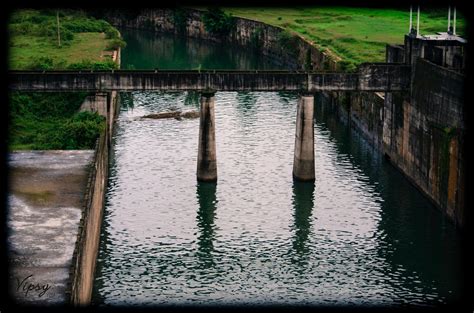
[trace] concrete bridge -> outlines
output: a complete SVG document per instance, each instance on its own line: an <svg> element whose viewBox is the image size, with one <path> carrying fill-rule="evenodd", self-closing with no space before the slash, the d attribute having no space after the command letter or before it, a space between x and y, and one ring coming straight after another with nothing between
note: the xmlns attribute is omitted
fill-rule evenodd
<svg viewBox="0 0 474 313"><path fill-rule="evenodd" d="M303 91L307 92L328 91L371 91L376 92L409 90L411 67L407 65L380 63L369 63L361 65L356 73L334 72L273 71L210 70L203 71L191 70L138 70L86 71L9 71L10 90L54 92L53 91L113 91L190 90L199 91L209 89L221 91Z"/></svg>
<svg viewBox="0 0 474 313"><path fill-rule="evenodd" d="M201 92L200 109L200 125L198 151L197 180L217 182L217 176L214 109L215 105L214 91L297 91L302 95L298 101L294 156L293 177L298 180L311 181L315 179L314 156L314 92L323 91L405 91L410 89L411 66L403 64L367 63L359 66L358 71L354 73L334 72L265 71L215 70L200 71L182 70L148 70L76 71L9 71L9 90L43 92L73 92L82 91L99 92L126 91L151 91L192 90ZM107 112L110 105L107 100Z"/></svg>

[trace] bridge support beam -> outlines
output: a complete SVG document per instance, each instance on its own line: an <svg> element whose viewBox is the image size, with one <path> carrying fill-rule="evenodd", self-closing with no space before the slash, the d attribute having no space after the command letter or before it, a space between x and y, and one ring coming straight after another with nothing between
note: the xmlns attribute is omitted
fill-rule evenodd
<svg viewBox="0 0 474 313"><path fill-rule="evenodd" d="M199 141L198 151L197 174L197 181L217 182L216 146L215 137L215 115L214 111L215 101L215 91L207 91L202 93L201 92L200 107L200 118Z"/></svg>
<svg viewBox="0 0 474 313"><path fill-rule="evenodd" d="M314 148L314 95L302 95L299 100L297 106L296 134L295 137L294 160L293 169L293 179L301 181L315 181Z"/></svg>

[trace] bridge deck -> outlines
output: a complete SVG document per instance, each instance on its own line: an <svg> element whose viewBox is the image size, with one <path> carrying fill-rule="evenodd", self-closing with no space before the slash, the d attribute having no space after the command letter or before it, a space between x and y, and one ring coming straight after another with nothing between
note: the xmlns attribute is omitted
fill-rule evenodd
<svg viewBox="0 0 474 313"><path fill-rule="evenodd" d="M356 73L334 72L316 72L269 70L264 71L218 70L208 70L204 71L192 70L128 70L92 71L9 71L10 86L10 90L35 91L93 91L178 90L195 90L200 91L208 89L223 91L299 91L307 92L324 91L395 91L408 90L410 85L410 66L397 64L373 63L361 65Z"/></svg>

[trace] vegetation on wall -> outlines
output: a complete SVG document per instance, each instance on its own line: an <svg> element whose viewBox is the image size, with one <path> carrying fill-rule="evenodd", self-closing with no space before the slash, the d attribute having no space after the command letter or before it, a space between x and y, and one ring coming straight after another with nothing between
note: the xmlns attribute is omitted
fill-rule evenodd
<svg viewBox="0 0 474 313"><path fill-rule="evenodd" d="M296 54L298 50L298 46L299 38L295 35L285 30L279 33L277 39L278 43L287 53L295 55Z"/></svg>
<svg viewBox="0 0 474 313"><path fill-rule="evenodd" d="M188 14L186 10L179 8L178 8L173 11L173 21L175 29L180 33L185 33L187 24Z"/></svg>
<svg viewBox="0 0 474 313"><path fill-rule="evenodd" d="M312 66L311 53L311 49L307 49L306 51L305 60L304 69L308 71L311 70L312 70Z"/></svg>
<svg viewBox="0 0 474 313"><path fill-rule="evenodd" d="M451 142L457 135L457 131L455 128L447 127L441 127L438 125L433 125L432 123L433 128L439 135L439 162L438 167L440 199L443 205L447 205L448 187L449 180L450 160L450 150Z"/></svg>
<svg viewBox="0 0 474 313"><path fill-rule="evenodd" d="M222 36L228 35L235 27L235 21L234 17L230 14L225 13L222 9L218 8L213 8L204 12L202 16L202 20L207 31L215 35Z"/></svg>
<svg viewBox="0 0 474 313"><path fill-rule="evenodd" d="M263 27L258 27L251 33L249 41L251 46L256 50L258 50L262 48L264 43L263 44L264 37L264 33Z"/></svg>

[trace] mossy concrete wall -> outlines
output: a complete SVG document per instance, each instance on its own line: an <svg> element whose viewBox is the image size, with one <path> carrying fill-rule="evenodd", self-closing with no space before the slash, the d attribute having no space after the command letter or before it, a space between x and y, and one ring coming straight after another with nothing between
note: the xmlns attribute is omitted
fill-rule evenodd
<svg viewBox="0 0 474 313"><path fill-rule="evenodd" d="M464 75L437 65L423 59L418 59L415 63L411 94L403 93L387 93L384 108L383 152L390 158L391 162L404 172L411 181L461 228L465 222L464 199L465 174L463 143L465 130L463 110L464 100Z"/></svg>

